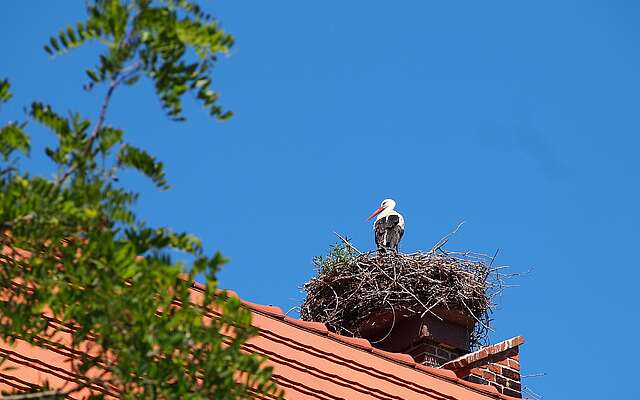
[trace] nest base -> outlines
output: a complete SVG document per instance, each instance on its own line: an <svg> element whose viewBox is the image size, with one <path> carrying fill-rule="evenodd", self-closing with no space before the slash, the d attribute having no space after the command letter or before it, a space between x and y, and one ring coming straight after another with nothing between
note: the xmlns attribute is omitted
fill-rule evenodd
<svg viewBox="0 0 640 400"><path fill-rule="evenodd" d="M331 329L338 333L367 338L381 343L391 337L396 325L420 322L419 330L465 332L451 343L456 347L474 348L480 345L487 333L493 303L491 294L499 284L491 279L492 269L487 261L475 255L443 252L444 250L406 254L391 252L375 252L361 253L347 245L335 245L327 257L319 257L314 260L319 274L304 285L307 296L301 307L301 317L305 320L323 322ZM451 325L446 329L433 323L421 323L428 320ZM422 332L414 332L419 337Z"/></svg>

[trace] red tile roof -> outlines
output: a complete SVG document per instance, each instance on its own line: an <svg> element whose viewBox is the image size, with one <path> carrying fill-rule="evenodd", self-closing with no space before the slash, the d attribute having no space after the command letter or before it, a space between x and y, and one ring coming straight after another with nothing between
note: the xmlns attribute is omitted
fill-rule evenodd
<svg viewBox="0 0 640 400"><path fill-rule="evenodd" d="M367 340L339 335L328 331L324 324L299 320L285 316L279 307L262 305L242 301L252 311L253 323L259 330L259 334L244 345L245 350L266 356L273 367L273 378L285 392L285 398L298 400L315 399L335 400L382 399L410 400L415 399L461 400L516 399L498 393L493 386L475 384L458 378L453 371L429 367L415 363L411 357L405 354L387 352L374 348ZM48 381L51 388L62 388L68 382L78 382L83 378L76 375L71 370L72 359L78 357L78 352L64 346L69 339L61 336L56 340L63 345L57 348L43 343L37 348L19 340L12 346L0 341L0 356L8 358L0 373L0 390L18 389L23 390ZM118 397L117 389L113 387L101 388L94 385L91 390L102 392L109 397ZM191 288L195 301L205 288L195 283ZM88 389L72 395L77 398L87 395ZM214 318L218 315L213 311L205 314L204 318ZM16 369L3 370L7 365ZM231 296L238 296L233 292L227 292Z"/></svg>

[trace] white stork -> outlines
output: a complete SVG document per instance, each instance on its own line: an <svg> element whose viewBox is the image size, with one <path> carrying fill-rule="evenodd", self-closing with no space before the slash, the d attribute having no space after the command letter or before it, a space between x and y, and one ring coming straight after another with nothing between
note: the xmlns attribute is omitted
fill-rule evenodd
<svg viewBox="0 0 640 400"><path fill-rule="evenodd" d="M401 214L395 211L396 202L391 199L385 199L381 204L381 206L367 219L370 220L377 215L377 216L374 226L375 241L378 248L383 250L387 249L398 250L398 245L404 233L404 220Z"/></svg>

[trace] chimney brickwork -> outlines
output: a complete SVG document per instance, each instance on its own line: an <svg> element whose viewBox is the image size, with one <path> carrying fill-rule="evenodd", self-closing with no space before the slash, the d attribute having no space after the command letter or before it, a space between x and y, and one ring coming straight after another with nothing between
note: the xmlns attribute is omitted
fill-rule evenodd
<svg viewBox="0 0 640 400"><path fill-rule="evenodd" d="M438 367L461 356L465 352L461 350L445 346L437 342L426 339L422 339L411 347L403 351L405 353L411 355L416 362L433 367Z"/></svg>
<svg viewBox="0 0 640 400"><path fill-rule="evenodd" d="M445 310L436 310L437 314L420 316L412 315L394 320L385 315L374 315L360 330L362 336L372 342L373 346L385 351L407 353L417 362L429 366L438 367L467 353L469 348L469 339L473 326L473 321L465 319L460 314Z"/></svg>
<svg viewBox="0 0 640 400"><path fill-rule="evenodd" d="M458 377L474 383L492 385L501 393L509 396L522 398L521 380L519 360L519 345L524 343L523 337L519 336L487 347L474 352L460 357L442 365L442 368L452 370Z"/></svg>
<svg viewBox="0 0 640 400"><path fill-rule="evenodd" d="M452 370L460 378L476 384L491 385L500 393L511 397L522 398L521 378L519 363L519 345L524 344L524 338L520 336L469 353L470 337L474 323L458 313L437 309L435 314L421 316L411 315L397 318L384 314L378 314L371 317L360 328L361 337L369 340L374 347L384 351L408 354L418 363L432 367Z"/></svg>

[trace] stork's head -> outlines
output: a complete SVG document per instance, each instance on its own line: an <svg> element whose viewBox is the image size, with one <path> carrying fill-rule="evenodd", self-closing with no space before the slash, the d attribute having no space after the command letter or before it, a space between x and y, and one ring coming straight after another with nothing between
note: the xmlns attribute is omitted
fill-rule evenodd
<svg viewBox="0 0 640 400"><path fill-rule="evenodd" d="M396 205L396 202L392 199L387 199L383 200L379 208L375 211L373 213L367 220L371 220L374 217L380 213L385 210L389 210L389 211L394 209Z"/></svg>

